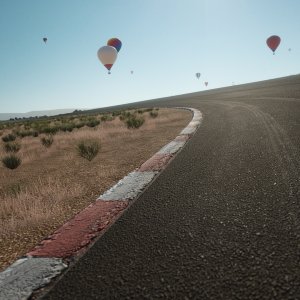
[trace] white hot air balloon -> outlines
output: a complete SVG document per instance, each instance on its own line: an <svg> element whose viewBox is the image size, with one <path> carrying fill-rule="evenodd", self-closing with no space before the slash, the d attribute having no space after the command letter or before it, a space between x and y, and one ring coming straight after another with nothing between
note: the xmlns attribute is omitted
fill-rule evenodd
<svg viewBox="0 0 300 300"><path fill-rule="evenodd" d="M118 52L117 52L116 48L115 48L111 46L104 46L100 48L97 53L99 59L103 65L107 68L108 72L108 74L110 74L110 70L115 62L116 61Z"/></svg>

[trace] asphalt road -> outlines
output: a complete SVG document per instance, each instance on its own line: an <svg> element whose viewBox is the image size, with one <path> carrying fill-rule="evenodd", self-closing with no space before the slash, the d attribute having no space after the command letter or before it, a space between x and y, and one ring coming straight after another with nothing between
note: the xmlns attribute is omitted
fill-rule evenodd
<svg viewBox="0 0 300 300"><path fill-rule="evenodd" d="M65 275L55 285L43 299L237 299L300 299L300 108L300 75L276 80L163 99L141 103L134 106L188 106L200 109L204 116L203 123L194 136L166 169L130 208Z"/></svg>

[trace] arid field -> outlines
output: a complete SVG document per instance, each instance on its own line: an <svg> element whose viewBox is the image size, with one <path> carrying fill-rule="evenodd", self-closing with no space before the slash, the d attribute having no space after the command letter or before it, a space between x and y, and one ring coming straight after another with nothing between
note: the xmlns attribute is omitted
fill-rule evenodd
<svg viewBox="0 0 300 300"><path fill-rule="evenodd" d="M41 121L24 121L0 123L0 156L1 160L0 175L0 270L2 270L73 216L94 201L97 197L129 172L134 170L172 139L188 124L192 117L191 113L185 110L165 109L160 109L120 112L113 114L86 116L79 115L45 119ZM91 142L98 145L99 149L97 154L93 157L85 158L81 150L79 144L89 145ZM21 159L21 163L16 169L10 169L5 166L2 159L12 154ZM144 123L138 128L128 128L128 116L134 116L138 119L144 118ZM16 139L10 142L3 142L3 138L10 134L15 135Z"/></svg>

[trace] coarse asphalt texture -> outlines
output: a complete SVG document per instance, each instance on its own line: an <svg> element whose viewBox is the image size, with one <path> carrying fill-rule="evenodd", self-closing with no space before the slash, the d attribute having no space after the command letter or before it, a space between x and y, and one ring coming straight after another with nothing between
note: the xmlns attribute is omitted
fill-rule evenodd
<svg viewBox="0 0 300 300"><path fill-rule="evenodd" d="M203 115L202 124L184 148L138 199L94 245L89 251L60 278L42 299L236 299L300 299L300 195L299 191L300 165L300 76L292 76L284 78L144 102L134 103L135 107L159 106L164 107L187 106L199 109Z"/></svg>

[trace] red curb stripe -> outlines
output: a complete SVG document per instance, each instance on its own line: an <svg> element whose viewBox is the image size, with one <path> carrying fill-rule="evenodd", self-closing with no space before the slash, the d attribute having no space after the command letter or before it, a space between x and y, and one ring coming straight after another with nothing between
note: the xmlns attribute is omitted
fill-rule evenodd
<svg viewBox="0 0 300 300"><path fill-rule="evenodd" d="M163 169L167 164L170 159L171 159L172 155L166 154L158 154L156 153L149 159L144 163L141 166L141 167L137 170L141 172L152 171L159 171Z"/></svg>
<svg viewBox="0 0 300 300"><path fill-rule="evenodd" d="M128 205L128 201L97 201L90 205L61 227L27 254L28 256L43 257L47 257L66 258L74 255L80 251L85 247L104 229L111 223L113 223L116 219L124 210Z"/></svg>

